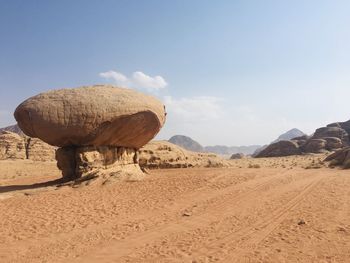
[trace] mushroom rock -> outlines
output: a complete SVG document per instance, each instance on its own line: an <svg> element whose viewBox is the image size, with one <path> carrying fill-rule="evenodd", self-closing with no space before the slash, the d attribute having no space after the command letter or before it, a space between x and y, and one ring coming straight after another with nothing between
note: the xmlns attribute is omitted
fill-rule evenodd
<svg viewBox="0 0 350 263"><path fill-rule="evenodd" d="M164 105L156 99L130 89L125 89L107 85L96 85L70 89L64 89L49 91L30 98L19 105L14 114L19 126L25 134L31 137L38 138L51 145L61 147L56 152L56 159L65 179L72 179L94 177L98 176L109 177L132 177L130 173L142 175L137 158L137 150L151 140L160 130L164 124L166 115Z"/></svg>
<svg viewBox="0 0 350 263"><path fill-rule="evenodd" d="M153 138L159 131L165 121L165 113L163 104L154 98L135 91L130 89L125 89L104 85L68 89L54 90L29 98L18 106L14 114L19 126L24 133L31 137L38 138L51 145L60 147L71 146L101 146L105 145L135 148L140 148Z"/></svg>

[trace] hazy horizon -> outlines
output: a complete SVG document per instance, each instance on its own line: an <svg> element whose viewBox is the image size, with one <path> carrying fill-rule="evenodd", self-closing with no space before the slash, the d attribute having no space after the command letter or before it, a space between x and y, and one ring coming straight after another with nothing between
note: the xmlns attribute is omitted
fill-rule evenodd
<svg viewBox="0 0 350 263"><path fill-rule="evenodd" d="M12 114L18 104L29 97L51 89L106 83L133 88L158 97L167 106L168 118L157 139L167 139L176 134L186 135L205 145L223 145L232 146L266 144L292 128L297 128L308 134L313 133L315 129L332 122L349 120L348 99L350 95L350 33L348 29L350 22L349 10L350 2L344 1L261 1L159 1L61 1L14 1L0 1L0 32L3 39L0 44L0 127L15 124Z"/></svg>

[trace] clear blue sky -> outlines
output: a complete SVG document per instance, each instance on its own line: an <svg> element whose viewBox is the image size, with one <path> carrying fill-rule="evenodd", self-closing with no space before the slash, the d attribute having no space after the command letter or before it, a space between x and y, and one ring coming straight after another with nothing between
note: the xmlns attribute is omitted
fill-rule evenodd
<svg viewBox="0 0 350 263"><path fill-rule="evenodd" d="M146 88L140 84L133 87L157 96L166 103L169 112L167 124L158 137L166 139L175 134L189 135L204 145L220 144L233 145L264 144L270 142L281 133L295 127L310 133L316 128L331 122L350 119L350 1L280 1L226 1L192 0L156 1L93 1L68 1L0 0L0 127L14 123L12 114L16 106L25 99L40 92L51 89L101 83L118 83L115 79L102 77L101 73L112 71L119 72L132 81L133 72L141 72L151 77L160 76L167 84L158 89Z"/></svg>

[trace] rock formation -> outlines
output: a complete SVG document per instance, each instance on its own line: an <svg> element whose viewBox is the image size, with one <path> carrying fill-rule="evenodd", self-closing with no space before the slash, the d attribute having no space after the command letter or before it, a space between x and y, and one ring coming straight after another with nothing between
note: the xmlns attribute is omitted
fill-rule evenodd
<svg viewBox="0 0 350 263"><path fill-rule="evenodd" d="M306 141L304 145L301 145L302 148L304 152L309 153L322 153L326 151L326 145L327 141L323 139L311 139L307 141Z"/></svg>
<svg viewBox="0 0 350 263"><path fill-rule="evenodd" d="M332 123L327 125L327 127L337 127L341 128L347 132L349 135L350 133L350 119L349 121L341 122Z"/></svg>
<svg viewBox="0 0 350 263"><path fill-rule="evenodd" d="M111 177L130 178L142 177L143 174L138 164L137 150L152 139L159 132L165 121L165 109L163 104L153 97L128 89L123 89L108 85L97 85L72 89L54 90L29 98L18 106L14 114L19 126L26 135L34 138L38 138L51 145L61 147L56 152L56 159L65 179L83 180L95 177L102 177L107 179Z"/></svg>
<svg viewBox="0 0 350 263"><path fill-rule="evenodd" d="M350 147L346 147L339 150L338 150L326 157L325 162L329 162L329 166L332 167L339 166L343 168L344 169L350 169Z"/></svg>
<svg viewBox="0 0 350 263"><path fill-rule="evenodd" d="M35 138L29 138L25 136L20 136L19 134L12 132L3 130L0 134L0 160L7 159L28 159L34 161L55 161L55 153L56 147L51 146L40 140Z"/></svg>
<svg viewBox="0 0 350 263"><path fill-rule="evenodd" d="M0 134L0 160L7 159L26 159L26 147L24 138L15 133L6 131L2 131Z"/></svg>
<svg viewBox="0 0 350 263"><path fill-rule="evenodd" d="M296 137L300 138L307 137L307 135L303 132L300 130L296 128L294 128L280 135L277 139L273 141L268 145L264 145L256 149L252 154L253 157L259 157L261 152L266 149L269 145L274 144L280 141L289 141ZM283 146L282 144L281 146ZM283 156L285 156L284 154Z"/></svg>
<svg viewBox="0 0 350 263"><path fill-rule="evenodd" d="M256 155L257 158L262 157L277 157L282 156L297 155L301 153L301 151L297 142L290 140L286 141L279 141L268 146L263 150Z"/></svg>
<svg viewBox="0 0 350 263"><path fill-rule="evenodd" d="M333 151L341 148L345 145L344 144L341 139L340 139L336 137L325 137L322 139L326 140L326 150L331 151Z"/></svg>
<svg viewBox="0 0 350 263"><path fill-rule="evenodd" d="M317 129L312 137L315 139L321 139L327 137L334 137L339 138L342 142L343 146L348 146L349 144L349 134L343 129L339 127L323 127L318 129Z"/></svg>
<svg viewBox="0 0 350 263"><path fill-rule="evenodd" d="M70 146L84 146L88 145L101 146L107 145L114 146L120 146L132 148L139 148L148 142L157 134L164 123L165 119L164 106L156 99L130 89L123 89L111 86L102 86L96 86L84 87L73 89L67 89L55 90L40 94L28 99L18 106L14 114L20 128L27 135L34 138L39 138L48 144L61 147Z"/></svg>
<svg viewBox="0 0 350 263"><path fill-rule="evenodd" d="M27 159L29 159L35 161L55 161L55 157L56 147L50 145L36 138L27 138L26 141L26 149Z"/></svg>
<svg viewBox="0 0 350 263"><path fill-rule="evenodd" d="M228 162L214 154L208 153L201 153L193 152L189 151L167 141L152 141L140 149L139 164L140 162L141 167L153 169L158 168L176 168L199 167L225 167L230 166Z"/></svg>
<svg viewBox="0 0 350 263"><path fill-rule="evenodd" d="M254 157L267 157L276 156L274 157L282 156L299 154L316 153L324 153L324 152L337 150L350 145L350 139L349 135L350 127L350 121L346 122L340 122L327 125L327 127L322 127L316 130L314 134L310 137L306 136L301 136L294 138L291 140L283 141L286 143L275 143L271 144L266 148ZM295 145L295 151L285 146L287 145L292 145L293 142Z"/></svg>
<svg viewBox="0 0 350 263"><path fill-rule="evenodd" d="M242 153L235 153L237 154L232 154L230 158L230 160L238 159L242 159L246 156Z"/></svg>

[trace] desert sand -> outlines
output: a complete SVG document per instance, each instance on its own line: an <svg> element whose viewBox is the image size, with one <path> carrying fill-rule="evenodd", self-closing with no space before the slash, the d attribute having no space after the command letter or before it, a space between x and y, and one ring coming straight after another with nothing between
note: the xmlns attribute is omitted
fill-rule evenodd
<svg viewBox="0 0 350 263"><path fill-rule="evenodd" d="M57 181L61 176L55 162L35 162L28 160L0 161L0 262L349 262L350 254L350 171L327 168L322 161L323 155L292 157L231 160L231 168L199 168L151 170L143 181L122 181L104 185L94 184L87 186L59 186Z"/></svg>

